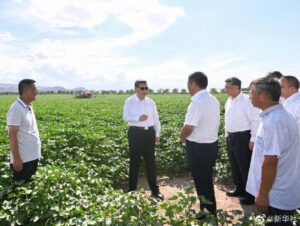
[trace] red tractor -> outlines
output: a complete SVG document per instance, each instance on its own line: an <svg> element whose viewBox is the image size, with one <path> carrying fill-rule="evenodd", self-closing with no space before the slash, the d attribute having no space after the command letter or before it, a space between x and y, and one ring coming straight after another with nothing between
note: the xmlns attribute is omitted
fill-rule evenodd
<svg viewBox="0 0 300 226"><path fill-rule="evenodd" d="M91 98L92 96L92 92L90 91L81 91L77 96L76 94L76 98Z"/></svg>

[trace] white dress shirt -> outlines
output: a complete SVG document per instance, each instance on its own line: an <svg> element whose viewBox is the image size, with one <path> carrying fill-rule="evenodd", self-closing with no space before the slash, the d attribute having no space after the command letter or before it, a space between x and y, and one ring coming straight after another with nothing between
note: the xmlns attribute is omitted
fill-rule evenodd
<svg viewBox="0 0 300 226"><path fill-rule="evenodd" d="M281 104L278 104L267 109L260 114L262 119L259 126L254 147L249 171L246 189L252 195L257 196L258 194L261 183L262 171L262 166L265 156L271 156L276 155L278 158L278 163L276 171L276 177L268 196L269 200L269 205L275 208L286 210L293 210L300 207L300 197L299 193L300 189L300 156L298 140L297 129L293 116L285 110Z"/></svg>
<svg viewBox="0 0 300 226"><path fill-rule="evenodd" d="M41 144L36 120L35 115L33 109L31 105L26 105L21 99L17 99L11 106L7 114L7 126L17 126L19 129L17 134L18 146L20 157L23 163L42 158L41 157ZM11 152L10 155L10 162L13 163L13 157Z"/></svg>
<svg viewBox="0 0 300 226"><path fill-rule="evenodd" d="M283 103L284 108L293 115L296 121L298 130L299 137L300 139L300 93L298 92L285 99L285 101Z"/></svg>
<svg viewBox="0 0 300 226"><path fill-rule="evenodd" d="M187 140L192 141L198 143L212 143L218 140L218 134L220 122L220 106L218 101L215 97L210 94L205 90L199 90L191 99L192 101L189 106L187 112L185 119L184 125L192 125L194 128L191 134L187 138Z"/></svg>
<svg viewBox="0 0 300 226"><path fill-rule="evenodd" d="M160 131L161 127L160 123L157 109L155 104L153 100L147 97L146 96L144 100L140 100L137 96L138 95L133 95L126 100L124 105L123 118L126 122L127 121L129 126L146 127L154 126L155 131L156 133L156 137L160 137ZM144 121L139 121L139 117L142 115L147 115L148 119Z"/></svg>
<svg viewBox="0 0 300 226"><path fill-rule="evenodd" d="M251 101L248 96L241 92L234 98L229 97L226 102L225 105L225 128L226 136L228 132L231 133L240 132L244 131L251 130L251 139L250 139L253 143L255 140L256 133L259 123L260 119L259 116L260 110L252 105Z"/></svg>

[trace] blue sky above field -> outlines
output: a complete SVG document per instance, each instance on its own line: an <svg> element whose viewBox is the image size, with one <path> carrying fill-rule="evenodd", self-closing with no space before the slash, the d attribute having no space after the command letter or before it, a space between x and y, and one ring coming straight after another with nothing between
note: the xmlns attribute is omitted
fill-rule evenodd
<svg viewBox="0 0 300 226"><path fill-rule="evenodd" d="M205 72L209 78L209 87L223 88L225 79L230 76L239 76L246 87L252 79L265 75L269 71L276 70L299 77L300 67L300 1L294 0L254 0L250 1L234 0L215 0L209 1L197 0L52 0L0 0L0 83L16 83L23 78L34 78L41 86L63 86L67 88L84 87L98 90L107 89L122 90L131 89L135 80L140 78L148 80L150 88L186 88L187 76L197 70Z"/></svg>

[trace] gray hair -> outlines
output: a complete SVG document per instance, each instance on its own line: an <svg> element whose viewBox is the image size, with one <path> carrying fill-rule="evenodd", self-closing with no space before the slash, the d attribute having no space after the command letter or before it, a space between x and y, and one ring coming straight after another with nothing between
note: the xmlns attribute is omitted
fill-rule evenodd
<svg viewBox="0 0 300 226"><path fill-rule="evenodd" d="M262 93L269 97L272 101L279 101L281 94L281 87L279 81L276 79L267 77L263 77L255 80L250 84L253 86L254 86L257 94L261 94Z"/></svg>

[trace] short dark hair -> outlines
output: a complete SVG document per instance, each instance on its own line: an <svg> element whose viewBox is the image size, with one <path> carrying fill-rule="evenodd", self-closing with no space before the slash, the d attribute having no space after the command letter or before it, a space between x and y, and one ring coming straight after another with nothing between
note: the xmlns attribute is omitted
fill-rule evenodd
<svg viewBox="0 0 300 226"><path fill-rule="evenodd" d="M32 85L37 81L30 79L24 79L20 81L18 85L18 90L20 95L22 95L24 90L32 87Z"/></svg>
<svg viewBox="0 0 300 226"><path fill-rule="evenodd" d="M206 88L208 84L208 79L206 75L202 72L195 72L190 75L189 76L188 81L191 82L192 82L192 81L196 83L199 88L201 88L206 89Z"/></svg>
<svg viewBox="0 0 300 226"><path fill-rule="evenodd" d="M288 76L283 76L282 79L286 79L287 82L289 87L293 87L297 89L298 91L299 87L299 80L294 76L286 75Z"/></svg>
<svg viewBox="0 0 300 226"><path fill-rule="evenodd" d="M269 72L266 77L275 79L279 79L284 75L279 71L271 71L273 72Z"/></svg>
<svg viewBox="0 0 300 226"><path fill-rule="evenodd" d="M145 80L136 80L134 86L135 84L135 88L136 88L141 84L145 84L148 82Z"/></svg>
<svg viewBox="0 0 300 226"><path fill-rule="evenodd" d="M256 92L258 94L264 93L266 95L273 101L279 101L281 94L281 87L279 82L278 79L274 78L268 78L267 76L255 80L250 84L254 86L255 86Z"/></svg>
<svg viewBox="0 0 300 226"><path fill-rule="evenodd" d="M229 83L234 86L238 86L239 89L241 89L241 80L236 77L231 77L225 80L226 83Z"/></svg>

